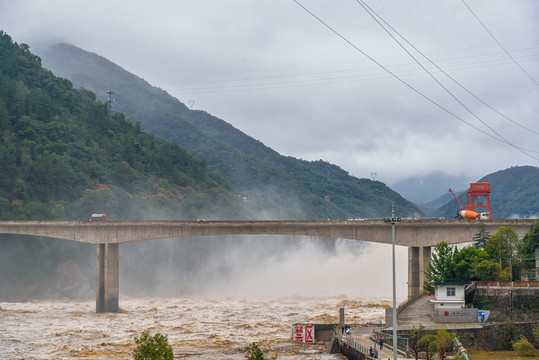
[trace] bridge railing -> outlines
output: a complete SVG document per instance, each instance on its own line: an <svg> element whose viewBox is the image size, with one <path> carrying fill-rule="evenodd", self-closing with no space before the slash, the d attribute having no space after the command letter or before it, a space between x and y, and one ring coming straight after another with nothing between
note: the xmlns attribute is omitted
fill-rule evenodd
<svg viewBox="0 0 539 360"><path fill-rule="evenodd" d="M400 334L397 338L397 352L405 357L409 357L409 341L408 337L400 336ZM388 347L393 348L393 334L388 332L381 332L375 333L370 338L377 343L380 339L384 339L384 342ZM401 328L399 325L399 331Z"/></svg>
<svg viewBox="0 0 539 360"><path fill-rule="evenodd" d="M367 349L367 347L356 342L350 337L349 338L340 334L336 331L336 327L334 327L333 332L334 337L337 338L340 343L344 343L349 347L363 354L367 357L369 357L369 349Z"/></svg>
<svg viewBox="0 0 539 360"><path fill-rule="evenodd" d="M512 287L519 288L535 288L539 287L539 281L509 281L505 282L493 281L478 281L476 284L477 287L509 287L514 288Z"/></svg>
<svg viewBox="0 0 539 360"><path fill-rule="evenodd" d="M426 330L436 330L445 329L449 330L454 329L461 329L465 328L468 329L481 328L487 324L481 323L440 323L438 324L421 324ZM417 325L399 325L398 328L399 331L412 331L417 328ZM391 336L390 332L385 332L386 336Z"/></svg>

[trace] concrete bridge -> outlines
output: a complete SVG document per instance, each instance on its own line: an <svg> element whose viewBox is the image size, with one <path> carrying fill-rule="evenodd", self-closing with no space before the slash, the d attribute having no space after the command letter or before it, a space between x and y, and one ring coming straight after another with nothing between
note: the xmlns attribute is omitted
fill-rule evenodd
<svg viewBox="0 0 539 360"><path fill-rule="evenodd" d="M108 221L104 222L60 221L0 221L0 234L21 234L55 238L97 244L96 277L96 312L117 312L119 308L119 244L154 239L222 235L242 235L253 234L308 236L350 239L387 244L392 244L391 225L379 220L359 220L337 221L326 221ZM408 246L408 295L413 296L421 292L424 279L424 272L431 258L431 248L442 241L452 244L471 242L473 237L484 227L487 232L491 234L497 231L499 227L509 226L521 237L526 234L537 220L518 220L404 220L396 224L396 245Z"/></svg>

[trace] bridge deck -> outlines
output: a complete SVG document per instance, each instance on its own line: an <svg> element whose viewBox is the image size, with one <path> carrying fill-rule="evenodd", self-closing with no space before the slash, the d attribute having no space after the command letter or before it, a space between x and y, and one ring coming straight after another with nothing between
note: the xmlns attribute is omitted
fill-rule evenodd
<svg viewBox="0 0 539 360"><path fill-rule="evenodd" d="M0 234L22 234L49 237L98 244L102 243L117 244L155 239L197 236L232 235L294 235L352 239L391 244L391 226L380 220L328 220L326 221L114 221L98 222L76 221L0 221ZM487 232L494 233L500 226L511 226L520 237L527 233L537 220L530 219L488 220L443 220L403 220L396 225L396 244L404 246L433 246L442 241L452 244L468 242L484 227Z"/></svg>

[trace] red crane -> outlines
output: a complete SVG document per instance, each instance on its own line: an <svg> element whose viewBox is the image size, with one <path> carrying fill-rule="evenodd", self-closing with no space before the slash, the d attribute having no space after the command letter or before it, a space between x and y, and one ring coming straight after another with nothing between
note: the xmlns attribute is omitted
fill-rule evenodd
<svg viewBox="0 0 539 360"><path fill-rule="evenodd" d="M470 187L467 191L467 204L464 208L458 200L450 187L449 189L461 209L457 212L457 216L461 218L474 219L488 219L492 220L489 200L490 188L490 183L484 182L480 183L470 183Z"/></svg>

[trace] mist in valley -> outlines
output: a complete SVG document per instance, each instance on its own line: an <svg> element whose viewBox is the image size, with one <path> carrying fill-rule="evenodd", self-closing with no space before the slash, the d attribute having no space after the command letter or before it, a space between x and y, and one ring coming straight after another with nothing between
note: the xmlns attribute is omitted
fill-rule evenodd
<svg viewBox="0 0 539 360"><path fill-rule="evenodd" d="M255 236L219 236L203 238L191 238L156 240L140 243L124 244L120 246L120 295L140 297L151 296L179 297L190 296L260 298L276 298L294 296L322 297L339 295L378 298L392 298L391 246L344 239L259 235ZM406 248L397 247L397 270L398 298L406 298L407 254Z"/></svg>
<svg viewBox="0 0 539 360"><path fill-rule="evenodd" d="M144 241L120 245L119 269L120 275L120 297L175 297L194 296L223 298L234 297L261 299L297 296L315 297L334 296L370 298L392 298L391 246L360 241L299 236L233 236L192 237ZM4 236L1 240L3 250L0 265L2 271L0 301L28 301L34 299L61 299L88 300L95 299L96 261L96 245L54 239L18 238ZM397 246L397 297L403 300L407 294L407 248ZM61 250L54 253L48 248Z"/></svg>

